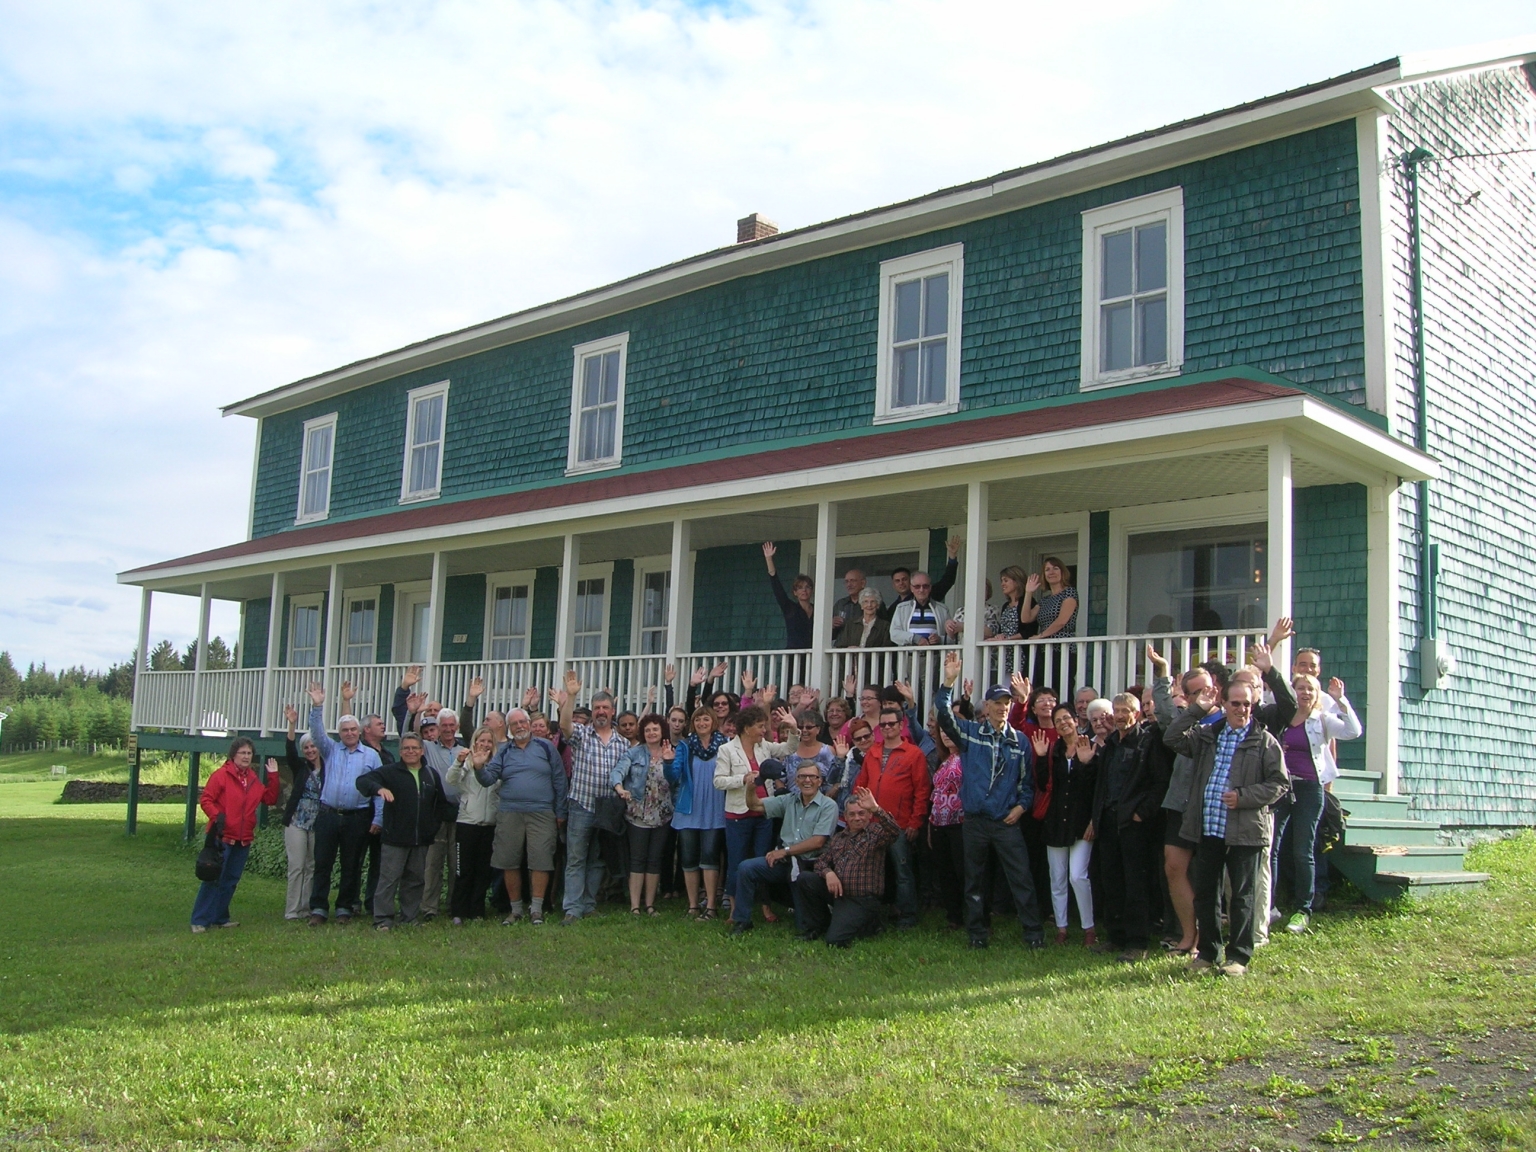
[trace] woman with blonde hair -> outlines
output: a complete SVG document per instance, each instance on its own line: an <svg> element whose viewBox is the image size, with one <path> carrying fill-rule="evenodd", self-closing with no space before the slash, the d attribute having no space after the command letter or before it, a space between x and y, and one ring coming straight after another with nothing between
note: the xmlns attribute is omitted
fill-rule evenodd
<svg viewBox="0 0 1536 1152"><path fill-rule="evenodd" d="M1271 866L1273 891L1279 868L1279 847L1287 825L1291 828L1289 840L1297 907L1286 924L1287 931L1298 934L1308 930L1314 897L1316 862L1314 852L1317 827L1324 807L1324 791L1339 774L1330 745L1331 741L1353 739L1362 735L1362 725L1346 697L1343 681L1331 678L1326 692L1333 698L1335 709L1324 709L1321 683L1311 674L1299 673L1291 678L1297 704L1295 715L1281 733L1280 742L1291 785L1288 795L1276 806Z"/></svg>

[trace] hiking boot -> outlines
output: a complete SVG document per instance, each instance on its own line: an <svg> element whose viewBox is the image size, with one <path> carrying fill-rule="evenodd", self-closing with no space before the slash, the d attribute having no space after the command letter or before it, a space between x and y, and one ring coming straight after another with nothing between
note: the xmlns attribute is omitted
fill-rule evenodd
<svg viewBox="0 0 1536 1152"><path fill-rule="evenodd" d="M194 924L190 926L192 934L201 934L206 932L206 926Z"/></svg>
<svg viewBox="0 0 1536 1152"><path fill-rule="evenodd" d="M1191 974L1201 975L1216 972L1216 966L1210 961L1196 955L1188 964L1188 969Z"/></svg>
<svg viewBox="0 0 1536 1152"><path fill-rule="evenodd" d="M1220 975L1231 977L1241 977L1246 975L1248 970L1247 966L1238 962L1232 961L1220 965L1219 969Z"/></svg>
<svg viewBox="0 0 1536 1152"><path fill-rule="evenodd" d="M312 914L308 919L308 925L313 928L323 926L326 922L326 917L319 914Z"/></svg>
<svg viewBox="0 0 1536 1152"><path fill-rule="evenodd" d="M1285 926L1286 931L1293 934L1299 935L1309 931L1310 919L1307 913L1299 911L1293 914Z"/></svg>

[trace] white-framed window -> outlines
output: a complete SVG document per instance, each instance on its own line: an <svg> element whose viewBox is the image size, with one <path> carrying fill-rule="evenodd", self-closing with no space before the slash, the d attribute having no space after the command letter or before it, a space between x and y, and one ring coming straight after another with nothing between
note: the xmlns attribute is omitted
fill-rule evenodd
<svg viewBox="0 0 1536 1152"><path fill-rule="evenodd" d="M321 645L323 594L314 594L291 597L289 608L288 658L287 667L308 668L319 667L321 662Z"/></svg>
<svg viewBox="0 0 1536 1152"><path fill-rule="evenodd" d="M394 661L409 664L429 664L431 628L431 603L430 582L415 582L408 584L397 584L392 648Z"/></svg>
<svg viewBox="0 0 1536 1152"><path fill-rule="evenodd" d="M622 455L625 382L629 333L614 336L575 346L567 474L579 473L620 466Z"/></svg>
<svg viewBox="0 0 1536 1152"><path fill-rule="evenodd" d="M1184 234L1182 189L1178 187L1083 212L1082 347L1081 383L1086 389L1178 374L1182 363L1184 338Z"/></svg>
<svg viewBox="0 0 1536 1152"><path fill-rule="evenodd" d="M295 522L299 525L328 518L337 418L336 412L304 422L302 433L301 470L298 504Z"/></svg>
<svg viewBox="0 0 1536 1152"><path fill-rule="evenodd" d="M604 576L578 579L574 607L573 656L579 658L602 657L606 652L607 597L609 579Z"/></svg>
<svg viewBox="0 0 1536 1152"><path fill-rule="evenodd" d="M443 462L449 381L442 382L411 390L407 395L407 420L401 494L401 503L436 498L440 493Z"/></svg>
<svg viewBox="0 0 1536 1152"><path fill-rule="evenodd" d="M875 423L892 422L952 412L958 410L963 286L963 245L955 244L883 262L880 267L880 300Z"/></svg>
<svg viewBox="0 0 1536 1152"><path fill-rule="evenodd" d="M519 660L528 659L532 616L532 603L535 572L495 573L487 578L487 615L485 652L490 660Z"/></svg>
<svg viewBox="0 0 1536 1152"><path fill-rule="evenodd" d="M342 663L349 665L367 665L375 662L379 597L379 589L374 588L346 591L343 625L343 646Z"/></svg>
<svg viewBox="0 0 1536 1152"><path fill-rule="evenodd" d="M633 653L643 655L666 654L668 642L671 578L669 566L648 567L636 563L636 582L637 591Z"/></svg>

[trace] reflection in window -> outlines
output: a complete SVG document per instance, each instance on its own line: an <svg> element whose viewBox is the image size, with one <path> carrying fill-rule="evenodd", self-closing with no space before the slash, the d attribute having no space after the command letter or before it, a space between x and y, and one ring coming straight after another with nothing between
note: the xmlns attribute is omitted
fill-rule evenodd
<svg viewBox="0 0 1536 1152"><path fill-rule="evenodd" d="M491 629L490 658L496 660L520 660L527 658L527 650L530 614L530 589L527 584L497 585L493 591Z"/></svg>
<svg viewBox="0 0 1536 1152"><path fill-rule="evenodd" d="M1267 525L1252 524L1136 534L1128 538L1127 626L1131 632L1217 632L1267 628Z"/></svg>
<svg viewBox="0 0 1536 1152"><path fill-rule="evenodd" d="M642 589L640 655L661 654L666 653L670 586L670 571L646 572Z"/></svg>
<svg viewBox="0 0 1536 1152"><path fill-rule="evenodd" d="M579 658L602 657L604 609L605 605L605 580L601 578L578 580L575 608L574 646L573 655Z"/></svg>

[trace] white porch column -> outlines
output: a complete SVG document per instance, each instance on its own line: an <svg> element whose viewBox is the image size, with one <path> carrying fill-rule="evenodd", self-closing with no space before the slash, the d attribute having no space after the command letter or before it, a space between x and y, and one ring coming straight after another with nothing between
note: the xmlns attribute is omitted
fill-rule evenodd
<svg viewBox="0 0 1536 1152"><path fill-rule="evenodd" d="M963 599L965 614L965 626L962 635L964 668L956 692L967 678L974 679L977 693L983 693L988 686L982 655L981 642L984 638L988 540L989 488L985 482L973 481L968 484L967 499L967 526L965 546L965 583Z"/></svg>
<svg viewBox="0 0 1536 1152"><path fill-rule="evenodd" d="M1271 441L1268 450L1268 618L1266 630L1279 616L1292 616L1293 584L1293 503L1292 460L1290 446L1282 434ZM1291 643L1286 641L1280 644L1273 655L1274 665L1284 675L1289 675Z"/></svg>
<svg viewBox="0 0 1536 1152"><path fill-rule="evenodd" d="M691 629L693 606L693 581L690 522L681 518L675 518L673 524L668 614L667 663L678 664L678 656L689 653L691 647ZM688 673L680 668L677 691L685 692Z"/></svg>
<svg viewBox="0 0 1536 1152"><path fill-rule="evenodd" d="M202 704L201 690L202 674L205 668L211 605L210 585L204 582L201 586L191 710L187 731L192 735L201 730Z"/></svg>
<svg viewBox="0 0 1536 1152"><path fill-rule="evenodd" d="M428 693L434 693L434 669L441 659L444 614L445 606L445 554L439 550L433 554L432 572L429 596L429 624L427 641L426 662L422 674L422 681ZM456 709L463 700L444 701L444 706ZM442 693L435 693L441 698Z"/></svg>
<svg viewBox="0 0 1536 1152"><path fill-rule="evenodd" d="M260 732L264 737L274 729L272 694L273 690L274 670L280 666L281 629L283 617L283 601L285 593L285 573L275 572L272 578L265 665L261 696Z"/></svg>
<svg viewBox="0 0 1536 1152"><path fill-rule="evenodd" d="M333 672L340 662L342 618L342 602L343 589L340 565L334 562L330 569L329 588L326 609L326 627L324 653L324 667L321 680L332 707L332 719L340 717L340 682Z"/></svg>
<svg viewBox="0 0 1536 1152"><path fill-rule="evenodd" d="M1400 686L1401 682L1399 603L1400 597L1399 496L1396 477L1384 484L1368 488L1367 529L1368 558L1367 563L1368 611L1366 706L1365 731L1367 769L1381 773L1381 788L1387 795L1398 795L1399 777Z"/></svg>
<svg viewBox="0 0 1536 1152"><path fill-rule="evenodd" d="M574 644L574 610L580 562L580 537L574 533L565 535L559 588L555 642L555 659L554 682L557 687L563 685L565 673L571 663Z"/></svg>
<svg viewBox="0 0 1536 1152"><path fill-rule="evenodd" d="M140 702L146 694L139 691L139 673L149 670L149 638L153 591L147 586L141 590L141 610L138 635L138 643L134 673L135 678L130 727L136 729L139 725L139 712Z"/></svg>
<svg viewBox="0 0 1536 1152"><path fill-rule="evenodd" d="M836 559L838 528L838 507L835 502L823 500L817 504L816 562L813 577L815 588L813 611L812 662L807 685L821 691L824 699L829 699L833 693L828 681L832 609L836 593Z"/></svg>

